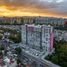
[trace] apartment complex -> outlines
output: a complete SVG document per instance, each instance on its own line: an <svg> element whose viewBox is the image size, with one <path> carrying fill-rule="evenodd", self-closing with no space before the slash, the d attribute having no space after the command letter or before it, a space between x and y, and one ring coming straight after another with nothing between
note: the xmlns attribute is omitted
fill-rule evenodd
<svg viewBox="0 0 67 67"><path fill-rule="evenodd" d="M47 52L48 55L53 49L53 27L49 25L48 26L44 25L22 25L22 43L27 45L31 48L39 51L42 52L44 51Z"/></svg>
<svg viewBox="0 0 67 67"><path fill-rule="evenodd" d="M54 30L54 38L58 41L62 40L67 41L67 31L58 30Z"/></svg>
<svg viewBox="0 0 67 67"><path fill-rule="evenodd" d="M47 17L41 17L35 16L37 17L33 16L35 17L26 16L22 16L24 17L0 17L0 23L2 24L6 23L10 24L8 23L13 24L34 24L32 23L37 24L50 24L56 26L63 26L65 21L66 23L67 21L67 19L59 18Z"/></svg>
<svg viewBox="0 0 67 67"><path fill-rule="evenodd" d="M48 17L36 17L35 22L35 23L40 24L48 24L56 26L60 26L64 25L64 22L67 21L67 19L58 18Z"/></svg>
<svg viewBox="0 0 67 67"><path fill-rule="evenodd" d="M4 23L11 24L17 24L15 23L20 24L21 22L21 18L19 17L0 17L0 24L6 24Z"/></svg>

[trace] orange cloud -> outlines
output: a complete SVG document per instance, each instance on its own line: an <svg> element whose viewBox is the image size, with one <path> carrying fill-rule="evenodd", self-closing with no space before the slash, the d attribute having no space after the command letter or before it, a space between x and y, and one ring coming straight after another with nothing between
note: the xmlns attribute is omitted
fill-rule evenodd
<svg viewBox="0 0 67 67"><path fill-rule="evenodd" d="M24 7L16 7L12 6L14 7L10 6L0 6L0 16L12 17L17 16L45 16L52 17L50 16L55 17L60 17L67 18L67 16L64 16L58 15L54 13L47 10L42 11L42 10L34 8L26 7L28 8Z"/></svg>

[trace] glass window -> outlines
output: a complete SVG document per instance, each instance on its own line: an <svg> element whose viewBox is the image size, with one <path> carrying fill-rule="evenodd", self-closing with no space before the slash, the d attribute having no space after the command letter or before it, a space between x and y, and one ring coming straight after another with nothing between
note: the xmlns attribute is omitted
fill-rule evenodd
<svg viewBox="0 0 67 67"><path fill-rule="evenodd" d="M48 41L48 38L46 38L46 41Z"/></svg>

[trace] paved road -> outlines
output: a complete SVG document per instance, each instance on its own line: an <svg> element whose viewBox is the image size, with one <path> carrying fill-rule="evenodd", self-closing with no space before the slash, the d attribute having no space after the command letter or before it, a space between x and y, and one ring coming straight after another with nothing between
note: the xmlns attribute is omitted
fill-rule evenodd
<svg viewBox="0 0 67 67"><path fill-rule="evenodd" d="M22 62L24 62L26 65L28 62L29 64L33 63L35 61L38 66L36 66L36 67L60 67L46 60L43 60L42 58L37 57L28 52L25 51L29 49L26 47L26 50L22 50L22 54L21 57L19 57L22 60ZM23 49L22 46L19 44L20 46L19 47L21 46L22 49ZM31 67L33 67L32 65ZM14 46L14 45L13 45ZM25 46L25 45L24 45ZM15 47L16 47L16 46ZM35 67L35 66L34 67Z"/></svg>

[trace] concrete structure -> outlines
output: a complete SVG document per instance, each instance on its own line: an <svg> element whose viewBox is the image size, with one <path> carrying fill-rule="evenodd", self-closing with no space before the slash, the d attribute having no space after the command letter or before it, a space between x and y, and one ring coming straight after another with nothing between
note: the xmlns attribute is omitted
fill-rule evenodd
<svg viewBox="0 0 67 67"><path fill-rule="evenodd" d="M64 41L67 41L67 32L63 32L65 33L62 35Z"/></svg>
<svg viewBox="0 0 67 67"><path fill-rule="evenodd" d="M52 63L52 62L45 60L43 56L42 58L42 53L38 51L36 51L36 50L31 48L27 45L21 43L19 44L11 44L10 46L11 50L13 50L18 47L19 47L23 50L22 51L21 55L19 55L19 59L21 60L24 65L28 66L29 64L29 67L61 67L57 65ZM36 55L37 52L38 55ZM43 52L43 54L44 54L44 53Z"/></svg>
<svg viewBox="0 0 67 67"><path fill-rule="evenodd" d="M20 24L21 22L21 17L0 17L0 24L5 24L3 23L12 24Z"/></svg>
<svg viewBox="0 0 67 67"><path fill-rule="evenodd" d="M58 30L54 30L54 38L59 41L60 40L62 40L62 31Z"/></svg>
<svg viewBox="0 0 67 67"><path fill-rule="evenodd" d="M22 43L16 44L11 44L10 47L12 49L16 49L14 48L19 47L23 50L22 51L21 55L19 55L19 59L23 62L22 63L28 67L61 67L57 65L56 65L49 61L45 60L45 57L52 52L53 48L53 27L52 26L40 25L22 25L21 28L22 26L21 31L22 39Z"/></svg>
<svg viewBox="0 0 67 67"><path fill-rule="evenodd" d="M54 38L58 41L62 40L67 41L67 31L58 30L54 30Z"/></svg>
<svg viewBox="0 0 67 67"><path fill-rule="evenodd" d="M35 17L26 16L22 16L24 17L0 17L0 24L5 24L3 23L12 24L33 24L31 23L39 24L50 24L54 26L64 26L64 23L65 21L66 23L67 19L59 18L47 17L41 17L35 16L37 17L33 16Z"/></svg>
<svg viewBox="0 0 67 67"><path fill-rule="evenodd" d="M55 26L59 26L64 25L64 21L66 21L66 19L59 18L47 17L36 17L35 22L35 23L40 24L49 24Z"/></svg>
<svg viewBox="0 0 67 67"><path fill-rule="evenodd" d="M47 52L47 55L52 52L53 48L53 27L49 25L48 26L44 25L22 25L22 43L25 44L31 48L36 50L40 52L45 52L45 55Z"/></svg>
<svg viewBox="0 0 67 67"><path fill-rule="evenodd" d="M25 16L20 19L23 21L23 24L30 24L34 23L35 17L29 17Z"/></svg>

